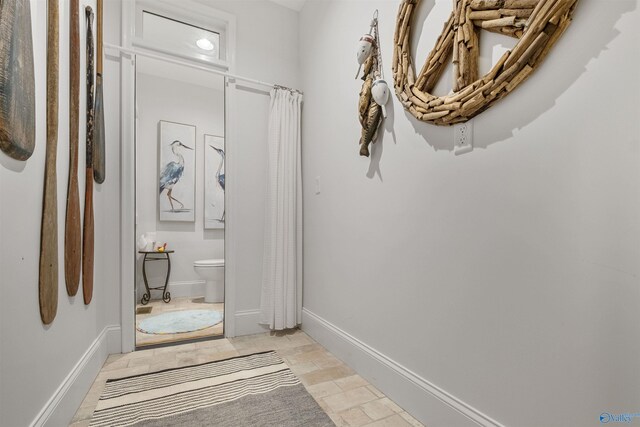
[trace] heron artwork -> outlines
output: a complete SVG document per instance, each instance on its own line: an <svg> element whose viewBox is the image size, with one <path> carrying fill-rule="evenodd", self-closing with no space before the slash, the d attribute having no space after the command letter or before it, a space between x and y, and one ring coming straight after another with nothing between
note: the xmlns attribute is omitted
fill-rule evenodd
<svg viewBox="0 0 640 427"><path fill-rule="evenodd" d="M185 159L181 152L184 149L194 150L193 149L183 144L179 140L175 140L170 144L173 154L177 157L177 161L171 161L165 165L161 172L159 182L159 194L162 194L163 191L167 190L166 195L170 204L172 212L176 212L174 201L180 205L180 209L184 209L184 204L176 198L172 196L172 192L175 185L179 182L183 175Z"/></svg>
<svg viewBox="0 0 640 427"><path fill-rule="evenodd" d="M225 174L222 170L224 166L225 158L225 153L223 149L219 149L212 145L208 145L213 149L219 154L221 158L216 174L216 181L217 183L224 193L225 189ZM223 208L223 212L221 218L218 220L223 223L225 219L225 211Z"/></svg>

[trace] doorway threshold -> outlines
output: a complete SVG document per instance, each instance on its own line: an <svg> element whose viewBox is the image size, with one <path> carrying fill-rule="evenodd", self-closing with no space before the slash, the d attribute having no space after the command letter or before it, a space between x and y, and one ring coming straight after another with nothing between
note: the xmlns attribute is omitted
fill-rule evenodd
<svg viewBox="0 0 640 427"><path fill-rule="evenodd" d="M142 345L138 345L135 347L135 351L154 349L186 344L202 342L207 341L220 340L225 338L224 335L216 335L212 336L195 338L179 339L172 341Z"/></svg>

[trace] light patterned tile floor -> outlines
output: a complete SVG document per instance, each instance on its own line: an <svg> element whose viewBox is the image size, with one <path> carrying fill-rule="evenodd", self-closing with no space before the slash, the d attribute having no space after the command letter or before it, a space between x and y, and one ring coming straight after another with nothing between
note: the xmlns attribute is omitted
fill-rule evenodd
<svg viewBox="0 0 640 427"><path fill-rule="evenodd" d="M71 427L87 427L107 379L140 374L170 368L208 362L268 350L275 350L284 359L291 369L300 379L310 393L338 427L370 426L397 427L418 427L422 425L373 386L301 331L297 330L274 334L263 334L227 339L221 339L154 349L144 350L124 355L110 355L72 421Z"/></svg>

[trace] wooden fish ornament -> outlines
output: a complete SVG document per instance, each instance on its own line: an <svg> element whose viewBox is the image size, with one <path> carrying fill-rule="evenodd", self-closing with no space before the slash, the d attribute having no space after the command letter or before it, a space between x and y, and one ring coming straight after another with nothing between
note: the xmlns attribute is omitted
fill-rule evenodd
<svg viewBox="0 0 640 427"><path fill-rule="evenodd" d="M369 145L377 139L377 132L383 117L386 113L383 106L388 101L388 88L385 81L382 78L382 59L380 51L380 47L378 27L378 11L376 10L371 21L370 38L370 50L366 53L366 57L362 56L364 62L360 62L361 58L359 50L358 61L364 65L364 73L362 77L363 83L359 94L358 111L358 115L361 126L361 136L359 141L360 149L360 155L369 157L370 153L369 149Z"/></svg>
<svg viewBox="0 0 640 427"><path fill-rule="evenodd" d="M367 112L367 116L364 125L363 123L360 144L360 155L368 158L370 154L369 149L369 145L377 138L377 131L382 119L382 115L381 106L379 105L372 99L370 102Z"/></svg>
<svg viewBox="0 0 640 427"><path fill-rule="evenodd" d="M373 68L376 59L374 56L370 56L365 62L364 65L364 69L363 73L362 80L366 80Z"/></svg>
<svg viewBox="0 0 640 427"><path fill-rule="evenodd" d="M371 90L373 79L372 77L368 77L363 84L360 92L359 103L359 120L361 125L364 126L368 114L368 110L371 98Z"/></svg>

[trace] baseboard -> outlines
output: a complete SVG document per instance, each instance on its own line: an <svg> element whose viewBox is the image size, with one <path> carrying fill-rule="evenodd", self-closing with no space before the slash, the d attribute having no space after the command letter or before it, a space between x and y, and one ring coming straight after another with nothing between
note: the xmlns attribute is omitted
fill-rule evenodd
<svg viewBox="0 0 640 427"><path fill-rule="evenodd" d="M201 297L205 295L205 280L197 280L195 281L191 281L169 282L168 289L172 298L183 297Z"/></svg>
<svg viewBox="0 0 640 427"><path fill-rule="evenodd" d="M235 314L235 336L239 336L250 335L265 332L269 330L267 327L259 324L260 309L252 310L237 311Z"/></svg>
<svg viewBox="0 0 640 427"><path fill-rule="evenodd" d="M109 354L120 353L121 339L120 340L121 329L119 325L111 325L105 327L76 364L30 425L34 427L47 426L55 427L68 425L93 383Z"/></svg>
<svg viewBox="0 0 640 427"><path fill-rule="evenodd" d="M420 376L319 316L304 307L303 312L302 330L352 368L425 425L434 426L454 426L458 427L469 426L504 427L502 424Z"/></svg>
<svg viewBox="0 0 640 427"><path fill-rule="evenodd" d="M193 281L181 281L169 282L167 289L170 293L172 298L185 297L201 297L205 295L205 280L195 280ZM138 287L136 293L136 300L138 303L146 291L143 283L137 285ZM162 294L161 290L152 290L151 293L152 299L160 299Z"/></svg>

